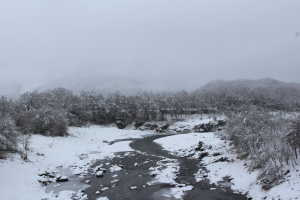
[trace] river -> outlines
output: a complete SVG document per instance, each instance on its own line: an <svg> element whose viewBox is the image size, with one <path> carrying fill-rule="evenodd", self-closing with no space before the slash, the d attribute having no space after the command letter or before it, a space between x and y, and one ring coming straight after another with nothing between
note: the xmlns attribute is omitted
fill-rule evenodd
<svg viewBox="0 0 300 200"><path fill-rule="evenodd" d="M128 153L124 152L118 153L116 157L112 159L100 160L91 166L92 168L101 164L108 169L112 165L118 165L122 166L122 170L114 173L108 172L104 173L104 176L98 178L92 174L88 175L85 179L81 180L82 184L86 182L86 180L90 180L90 187L85 189L85 194L87 194L89 199L96 199L100 196L105 196L112 200L126 199L135 200L162 200L175 199L167 196L170 194L170 188L174 188L174 185L166 184L157 184L149 186L147 183L154 179L150 174L149 167L155 167L157 162L166 158L175 159L178 161L180 168L179 173L175 181L180 184L191 185L193 189L184 193L183 199L193 199L197 200L201 199L208 200L224 200L228 199L233 200L246 200L247 198L241 194L235 193L230 189L230 182L226 181L226 178L216 186L209 183L209 180L203 180L197 183L194 178L194 174L202 167L199 160L186 157L179 157L168 154L168 152L162 149L162 147L153 141L157 139L168 135L156 135L134 140L130 145L136 151L132 153ZM95 194L96 191L101 191L100 195ZM133 165L138 162L138 166Z"/></svg>

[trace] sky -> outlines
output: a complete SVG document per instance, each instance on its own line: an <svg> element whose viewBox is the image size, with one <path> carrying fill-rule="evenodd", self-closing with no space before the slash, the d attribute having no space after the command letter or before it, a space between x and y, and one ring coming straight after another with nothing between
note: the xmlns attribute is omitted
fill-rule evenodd
<svg viewBox="0 0 300 200"><path fill-rule="evenodd" d="M300 1L296 0L283 1L271 0L262 1L258 0L245 1L231 0L206 0L200 1L156 0L146 1L118 0L110 1L88 0L84 1L74 0L0 0L0 95L9 95L25 84L36 87L55 79L78 73L95 70L121 77L149 83L157 86L161 85L170 90L182 90L193 91L210 81L217 79L231 80L238 79L258 79L268 77L287 82L295 82L300 83Z"/></svg>

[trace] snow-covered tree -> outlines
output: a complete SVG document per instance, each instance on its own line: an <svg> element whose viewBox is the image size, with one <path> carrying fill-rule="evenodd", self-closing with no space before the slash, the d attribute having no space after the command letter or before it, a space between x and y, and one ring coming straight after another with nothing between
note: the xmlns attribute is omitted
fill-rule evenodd
<svg viewBox="0 0 300 200"><path fill-rule="evenodd" d="M248 160L248 166L250 171L257 169L261 169L258 178L260 179L264 189L269 189L273 186L280 183L284 174L284 166L294 163L295 155L293 149L286 140L286 134L288 131L288 121L279 114L275 114L271 113L266 110L256 106L251 106L248 111L234 114L227 117L227 123L225 129L225 135L240 159L244 159Z"/></svg>
<svg viewBox="0 0 300 200"><path fill-rule="evenodd" d="M1 111L0 113L0 119L1 117L0 124L0 159L5 157L3 154L6 152L15 151L17 148L18 144L18 140L19 134L16 129L15 124L9 115L3 115Z"/></svg>
<svg viewBox="0 0 300 200"><path fill-rule="evenodd" d="M296 158L297 156L297 149L299 149L299 154L300 152L300 115L296 117L292 121L292 122L290 126L291 129L286 136L287 138L288 143L291 145L295 152Z"/></svg>

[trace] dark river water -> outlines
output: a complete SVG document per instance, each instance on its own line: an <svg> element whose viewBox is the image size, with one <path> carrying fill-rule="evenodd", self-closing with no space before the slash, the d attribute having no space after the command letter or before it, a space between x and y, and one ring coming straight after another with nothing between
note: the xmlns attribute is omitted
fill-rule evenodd
<svg viewBox="0 0 300 200"><path fill-rule="evenodd" d="M93 168L102 164L107 170L102 177L96 177L95 174L89 174L79 182L84 183L88 180L90 181L89 186L83 192L88 195L88 199L95 199L106 196L111 200L162 200L175 199L165 195L170 194L170 188L176 187L169 184L161 184L149 185L146 183L153 181L155 177L151 176L149 168L157 166L157 162L166 158L175 159L178 161L180 168L179 173L175 181L180 184L191 185L193 189L185 192L185 194L181 199L208 200L246 200L247 198L240 194L235 193L230 189L230 185L224 177L224 182L220 182L217 186L209 184L209 180L203 180L197 183L194 178L194 174L201 168L205 170L200 164L200 160L186 157L179 157L168 154L168 152L162 149L162 147L153 141L157 139L168 135L156 135L134 140L130 145L135 151L130 153L126 152L117 153L116 157L112 159L99 160L90 167ZM109 167L113 165L121 165L123 170L115 172L109 172ZM96 190L100 192L100 194L96 194ZM138 166L134 165L138 162Z"/></svg>
<svg viewBox="0 0 300 200"><path fill-rule="evenodd" d="M147 200L149 199L154 200L171 199L173 198L163 196L162 193L168 193L168 189L174 187L174 186L167 184L161 184L150 186L146 184L154 178L150 174L149 168L156 166L156 162L166 158L177 159L180 167L179 174L177 177L176 182L180 184L192 185L193 189L185 193L182 199L209 200L224 200L228 199L233 200L246 200L247 198L240 194L233 193L233 191L228 187L219 187L209 184L209 180L204 180L199 182L195 182L194 175L199 169L200 160L183 157L179 157L168 154L168 152L162 149L162 147L153 141L159 138L167 136L165 135L157 135L139 139L138 139L130 143L131 148L138 151L128 156L124 156L124 153L118 153L122 157L106 160L100 160L92 166L92 167L109 162L110 164L116 164L123 165L122 171L112 173L106 172L103 177L99 178L92 176L88 179L92 182L91 186L84 191L88 195L89 199L95 199L99 196L94 193L104 187L110 188L101 192L100 196L105 196L112 200L124 199L137 200ZM115 184L110 183L116 179L120 180ZM131 189L132 186L136 186L138 189ZM134 166L135 163L139 163L139 166ZM117 177L112 177L113 174L117 174ZM211 190L211 188L216 188L215 190ZM86 180L82 180L83 183Z"/></svg>

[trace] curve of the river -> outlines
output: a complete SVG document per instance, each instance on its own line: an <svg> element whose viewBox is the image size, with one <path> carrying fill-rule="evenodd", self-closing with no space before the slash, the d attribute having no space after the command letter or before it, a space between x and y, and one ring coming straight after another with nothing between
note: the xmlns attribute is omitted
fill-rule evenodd
<svg viewBox="0 0 300 200"><path fill-rule="evenodd" d="M92 167L102 164L107 164L107 166L115 164L123 166L122 170L114 173L106 172L104 176L100 178L98 178L93 175L87 177L91 183L91 187L87 188L85 191L89 199L97 199L99 196L95 192L102 188L106 189L101 192L100 196L106 196L111 200L127 199L134 200L157 200L172 199L161 194L167 193L170 188L175 187L168 184L159 184L148 186L146 183L154 179L150 174L149 167L155 167L157 162L165 158L177 159L180 167L179 173L177 177L176 182L180 184L192 185L193 189L185 193L182 199L224 200L228 199L233 200L246 200L247 198L240 194L235 193L228 187L224 187L224 183L217 186L209 184L209 180L205 180L198 182L195 181L194 174L198 171L200 160L183 157L179 157L168 154L168 151L163 150L161 146L153 141L157 139L169 135L155 135L139 139L137 139L130 143L131 148L137 151L128 155L124 152L119 154L114 159L101 160L97 161ZM134 166L135 163L139 163L139 166ZM80 182L85 182L85 179Z"/></svg>

